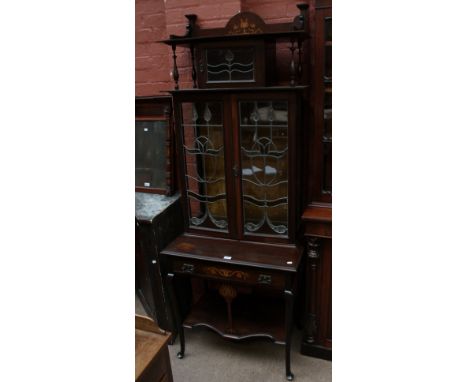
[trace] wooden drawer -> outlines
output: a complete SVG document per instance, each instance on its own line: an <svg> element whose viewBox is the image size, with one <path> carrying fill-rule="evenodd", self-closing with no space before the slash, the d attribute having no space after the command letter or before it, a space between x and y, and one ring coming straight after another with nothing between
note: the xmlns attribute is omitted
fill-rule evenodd
<svg viewBox="0 0 468 382"><path fill-rule="evenodd" d="M219 280L223 280L252 285L264 285L277 288L284 288L285 282L285 276L279 272L264 270L257 270L249 267L222 265L204 262L185 260L176 260L173 266L174 272L184 274Z"/></svg>

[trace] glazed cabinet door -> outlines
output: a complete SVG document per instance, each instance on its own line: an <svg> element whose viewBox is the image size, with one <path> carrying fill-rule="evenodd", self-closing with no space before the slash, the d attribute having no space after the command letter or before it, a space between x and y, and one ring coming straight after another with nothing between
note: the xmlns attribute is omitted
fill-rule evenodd
<svg viewBox="0 0 468 382"><path fill-rule="evenodd" d="M187 98L177 101L179 146L181 167L183 196L185 200L186 228L190 231L241 240L283 242L294 242L295 225L295 206L298 189L293 181L296 177L297 153L295 149L296 121L296 94L266 92L246 94L236 93L205 97Z"/></svg>
<svg viewBox="0 0 468 382"><path fill-rule="evenodd" d="M226 175L228 146L232 140L225 134L226 106L223 97L211 98L196 97L198 98L179 102L177 111L179 124L178 129L179 148L181 160L181 175L183 195L185 202L186 227L190 230L210 232L216 235L230 237L233 233L229 210L230 206L230 181Z"/></svg>
<svg viewBox="0 0 468 382"><path fill-rule="evenodd" d="M244 239L258 240L267 239L275 239L287 241L294 230L294 220L292 216L293 206L291 177L293 147L292 143L295 129L295 104L289 96L266 95L259 97L240 97L236 100L238 121L238 147L240 211L240 218L239 231Z"/></svg>

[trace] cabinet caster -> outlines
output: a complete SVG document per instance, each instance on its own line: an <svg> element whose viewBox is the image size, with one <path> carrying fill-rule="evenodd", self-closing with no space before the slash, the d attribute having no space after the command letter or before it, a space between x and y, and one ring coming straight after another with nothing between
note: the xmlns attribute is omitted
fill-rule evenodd
<svg viewBox="0 0 468 382"><path fill-rule="evenodd" d="M184 354L182 352L178 352L177 354L177 358L179 359L183 359L184 358Z"/></svg>
<svg viewBox="0 0 468 382"><path fill-rule="evenodd" d="M294 375L293 373L289 373L288 375L287 373L287 379L288 381L292 381L294 379Z"/></svg>

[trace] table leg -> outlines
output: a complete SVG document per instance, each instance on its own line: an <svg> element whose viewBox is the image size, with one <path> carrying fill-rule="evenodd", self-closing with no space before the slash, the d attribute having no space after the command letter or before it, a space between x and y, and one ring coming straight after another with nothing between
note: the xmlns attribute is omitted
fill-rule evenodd
<svg viewBox="0 0 468 382"><path fill-rule="evenodd" d="M180 339L180 345L181 349L176 356L180 359L184 358L185 348L185 341L184 330L181 321L179 313L178 302L174 286L174 274L169 272L166 276L166 282L169 294L170 299L170 303L172 310L173 316L175 320L175 325L177 328Z"/></svg>
<svg viewBox="0 0 468 382"><path fill-rule="evenodd" d="M290 359L291 338L292 330L293 302L294 296L292 291L286 289L284 292L285 300L285 311L286 347L285 353L286 365L286 376L288 381L293 381L294 377L293 373L291 372Z"/></svg>

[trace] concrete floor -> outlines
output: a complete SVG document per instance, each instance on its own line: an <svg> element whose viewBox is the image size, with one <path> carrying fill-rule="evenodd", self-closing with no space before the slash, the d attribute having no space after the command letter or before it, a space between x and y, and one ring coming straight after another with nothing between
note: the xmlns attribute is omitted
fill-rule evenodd
<svg viewBox="0 0 468 382"><path fill-rule="evenodd" d="M184 360L176 357L179 348L178 338L175 345L169 346L174 382L220 382L224 381L235 382L255 381L262 382L285 382L284 347L273 344L265 340L260 340L244 342L231 342L223 339L215 333L203 328L185 330L186 338L186 348ZM299 351L300 347L300 333L295 331L291 351L291 368L297 382L332 382L332 362L301 355ZM145 314L140 302L136 297L136 313Z"/></svg>

